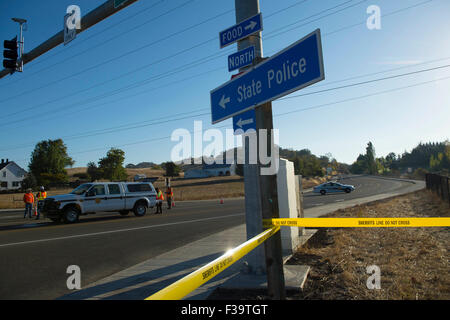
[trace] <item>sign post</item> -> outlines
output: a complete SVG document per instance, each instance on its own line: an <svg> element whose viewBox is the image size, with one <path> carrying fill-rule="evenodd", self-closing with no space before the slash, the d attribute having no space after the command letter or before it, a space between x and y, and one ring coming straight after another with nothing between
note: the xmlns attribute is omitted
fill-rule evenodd
<svg viewBox="0 0 450 320"><path fill-rule="evenodd" d="M210 92L212 124L214 124L234 116L233 123L234 128L248 126L254 123L256 131L258 160L257 164L244 163L244 182L246 215L247 239L262 232L262 219L270 219L279 217L276 174L268 175L261 174L261 169L265 167L259 159L259 148L265 143L265 150L274 151L272 106L271 101L324 79L324 74L320 30L315 31L268 59L263 59L261 34L262 22L259 6L259 0L235 0L236 16L236 25L219 33L221 48L238 41L238 55L251 46L255 46L255 57L252 68L248 70L239 66L239 71L244 72L221 86ZM265 257L265 267L261 265L262 256L258 249L248 258L254 266L249 265L248 272L262 271L267 273L268 296L272 299L286 299L280 232L265 241L264 249ZM245 148L245 155L248 156L249 148L245 142L248 137L243 136L243 144ZM276 156L271 154L272 162Z"/></svg>

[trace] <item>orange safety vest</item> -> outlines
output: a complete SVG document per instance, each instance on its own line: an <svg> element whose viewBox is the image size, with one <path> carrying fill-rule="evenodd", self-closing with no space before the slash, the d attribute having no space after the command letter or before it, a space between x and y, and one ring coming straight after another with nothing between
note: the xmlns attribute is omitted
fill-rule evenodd
<svg viewBox="0 0 450 320"><path fill-rule="evenodd" d="M157 194L156 199L159 200L164 200L163 194L162 191L159 191Z"/></svg>
<svg viewBox="0 0 450 320"><path fill-rule="evenodd" d="M34 197L32 193L27 193L25 194L23 199L25 203L34 203Z"/></svg>
<svg viewBox="0 0 450 320"><path fill-rule="evenodd" d="M166 193L167 197L168 197L172 198L173 196L173 192L171 188L170 188L168 189L167 189Z"/></svg>
<svg viewBox="0 0 450 320"><path fill-rule="evenodd" d="M44 200L47 196L47 192L43 191L45 192L39 192L37 197L39 201L40 200Z"/></svg>

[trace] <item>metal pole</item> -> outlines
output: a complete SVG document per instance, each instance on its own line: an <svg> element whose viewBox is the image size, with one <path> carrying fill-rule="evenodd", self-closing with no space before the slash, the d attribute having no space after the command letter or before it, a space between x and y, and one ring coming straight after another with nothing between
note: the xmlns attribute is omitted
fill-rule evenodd
<svg viewBox="0 0 450 320"><path fill-rule="evenodd" d="M116 8L114 4L116 0L109 0L104 3L84 16L81 20L81 29L77 30L77 33L80 33L88 29L99 22L105 19L139 0L129 0L124 3L120 6ZM64 30L62 30L29 52L24 54L21 60L22 66L25 64L30 62L40 56L49 51L60 44L64 43ZM9 69L3 69L0 73L0 79L11 73Z"/></svg>
<svg viewBox="0 0 450 320"><path fill-rule="evenodd" d="M23 63L24 45L23 28L23 23L20 23L20 45L21 43L20 52L20 60L21 58L19 70L21 72L23 72Z"/></svg>
<svg viewBox="0 0 450 320"><path fill-rule="evenodd" d="M259 160L259 152L260 130L263 129L267 130L267 146L266 150L272 151L272 138L273 120L271 103L269 102L255 108L258 149L258 165L244 165L245 189L253 188L255 195L250 200L246 192L246 207L247 237L250 237L249 228L254 231L258 229L262 231L262 218L279 218L277 190L276 175L261 175L260 171L261 167ZM268 294L271 299L286 299L281 244L281 234L278 232L265 242L265 265L267 274ZM238 23L260 12L259 0L235 0L236 22ZM259 33L238 42L238 50L241 50L251 45L255 46L256 64L262 61L263 51L261 33Z"/></svg>

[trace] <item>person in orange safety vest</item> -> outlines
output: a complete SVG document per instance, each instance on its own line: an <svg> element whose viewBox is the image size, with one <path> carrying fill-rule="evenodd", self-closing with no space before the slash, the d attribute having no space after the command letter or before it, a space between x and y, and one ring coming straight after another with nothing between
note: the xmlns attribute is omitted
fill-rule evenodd
<svg viewBox="0 0 450 320"><path fill-rule="evenodd" d="M23 200L25 204L25 209L24 218L25 220L27 213L28 215L31 220L32 216L32 212L34 201L35 201L34 196L31 189L27 189L27 193L24 195Z"/></svg>
<svg viewBox="0 0 450 320"><path fill-rule="evenodd" d="M36 220L39 220L40 216L40 211L41 211L44 204L44 201L47 196L47 192L45 190L44 186L42 186L41 185L40 190L36 195L37 201L37 215Z"/></svg>

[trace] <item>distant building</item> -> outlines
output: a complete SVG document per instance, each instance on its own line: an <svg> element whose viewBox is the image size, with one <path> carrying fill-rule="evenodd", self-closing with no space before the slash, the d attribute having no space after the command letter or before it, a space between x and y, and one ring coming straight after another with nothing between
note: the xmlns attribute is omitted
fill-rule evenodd
<svg viewBox="0 0 450 320"><path fill-rule="evenodd" d="M22 184L23 179L24 179L27 172L19 166L14 162L7 159L1 159L0 168L0 191L20 189Z"/></svg>
<svg viewBox="0 0 450 320"><path fill-rule="evenodd" d="M136 174L134 177L134 181L140 181L146 178L146 175L144 174Z"/></svg>
<svg viewBox="0 0 450 320"><path fill-rule="evenodd" d="M189 168L185 170L184 174L184 178L202 178L218 176L226 176L235 175L235 164L213 164L209 165L204 163L203 165L195 166Z"/></svg>

